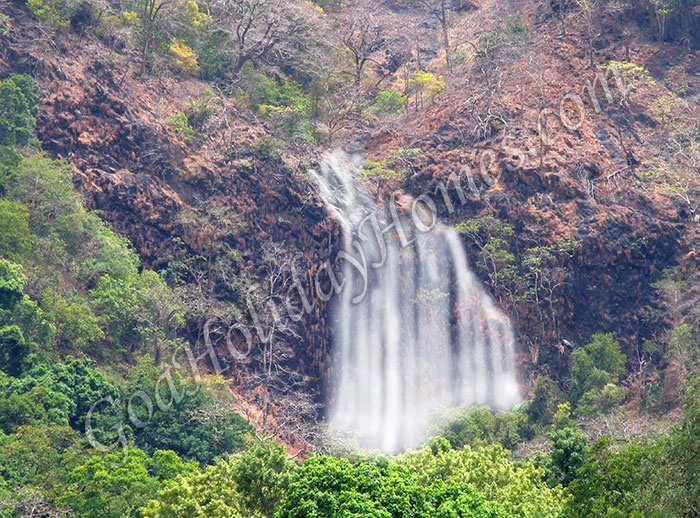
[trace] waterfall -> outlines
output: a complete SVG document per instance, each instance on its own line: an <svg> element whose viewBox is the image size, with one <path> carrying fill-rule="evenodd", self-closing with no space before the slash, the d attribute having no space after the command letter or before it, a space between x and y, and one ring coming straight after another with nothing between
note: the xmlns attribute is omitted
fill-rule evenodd
<svg viewBox="0 0 700 518"><path fill-rule="evenodd" d="M319 171L313 173L329 209L343 227L345 258L355 258L355 264L346 259L337 277L345 283L332 303L334 375L328 421L331 429L348 432L362 447L392 453L417 446L425 434L432 413L438 408L487 404L499 409L509 409L520 400L516 371L514 340L509 320L495 305L469 267L466 255L458 236L452 227L437 223L429 231L430 211L418 211L418 222L398 210L391 214L380 208L356 176L363 157L337 151L324 155ZM411 207L413 200L404 195L399 203ZM366 282L361 273L362 257L366 266ZM383 233L398 217L402 222Z"/></svg>

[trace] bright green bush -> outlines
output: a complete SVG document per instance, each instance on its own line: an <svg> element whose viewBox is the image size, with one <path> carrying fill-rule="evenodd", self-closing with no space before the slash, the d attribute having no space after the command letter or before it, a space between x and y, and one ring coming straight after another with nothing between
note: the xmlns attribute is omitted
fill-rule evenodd
<svg viewBox="0 0 700 518"><path fill-rule="evenodd" d="M530 431L526 424L526 415L519 412L495 412L488 407L481 406L471 408L465 411L457 410L448 410L437 413L434 417L434 423L428 434L442 437L448 440L452 448L459 449L467 445L472 446L482 446L497 443L510 450L514 449L522 442L523 438L530 435Z"/></svg>
<svg viewBox="0 0 700 518"><path fill-rule="evenodd" d="M173 113L165 120L165 125L184 137L188 141L194 137L195 133L189 122L187 115L184 113Z"/></svg>
<svg viewBox="0 0 700 518"><path fill-rule="evenodd" d="M143 518L260 518L259 514L244 513L242 509L242 495L237 491L234 475L234 463L223 461L213 466L209 466L204 473L196 473L188 475L183 475L166 485L141 510Z"/></svg>
<svg viewBox="0 0 700 518"><path fill-rule="evenodd" d="M185 112L189 125L196 131L201 131L206 123L214 113L216 108L217 98L214 92L211 88L204 88L199 98L191 100Z"/></svg>
<svg viewBox="0 0 700 518"><path fill-rule="evenodd" d="M421 486L429 486L439 480L447 484L468 484L488 500L498 502L506 513L514 517L529 518L557 518L564 504L564 496L561 488L548 488L544 482L544 471L530 463L515 464L508 460L509 452L496 444L481 448L472 448L466 445L462 450L438 449L425 448L417 452L409 452L399 457L398 462L408 468Z"/></svg>
<svg viewBox="0 0 700 518"><path fill-rule="evenodd" d="M575 350L571 356L571 368L572 402L577 403L587 392L602 389L607 385L617 383L619 379L626 371L626 355L621 351L619 343L613 337L611 333L593 335L591 343L582 348Z"/></svg>
<svg viewBox="0 0 700 518"><path fill-rule="evenodd" d="M366 160L364 167L359 170L361 174L367 177L387 179L396 178L403 178L414 174L421 170L425 163L426 159L426 155L424 151L419 148L400 148L391 150L388 157L380 161Z"/></svg>
<svg viewBox="0 0 700 518"><path fill-rule="evenodd" d="M372 107L372 110L380 114L398 114L403 110L407 102L407 97L398 90L396 89L390 89L388 90L378 92L375 97L375 101Z"/></svg>
<svg viewBox="0 0 700 518"><path fill-rule="evenodd" d="M440 517L481 518L506 518L510 516L500 505L488 501L468 485L434 479L427 484L420 484L406 467L381 458L376 461L362 460L352 463L348 460L324 456L318 456L308 459L295 475L289 488L286 499L276 518L300 518L304 517L331 518L369 517L374 518L411 517L419 518Z"/></svg>
<svg viewBox="0 0 700 518"><path fill-rule="evenodd" d="M276 159L280 158L282 151L286 150L286 145L281 141L275 138L264 136L256 140L253 146L254 151L262 158L269 159Z"/></svg>

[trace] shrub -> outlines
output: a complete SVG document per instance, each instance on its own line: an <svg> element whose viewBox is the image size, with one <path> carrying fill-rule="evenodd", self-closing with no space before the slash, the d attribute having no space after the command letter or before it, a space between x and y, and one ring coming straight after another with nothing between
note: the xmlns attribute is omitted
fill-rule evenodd
<svg viewBox="0 0 700 518"><path fill-rule="evenodd" d="M545 376L539 378L535 386L533 399L529 402L525 408L525 412L532 423L546 426L550 424L559 404L565 401L565 395L551 378Z"/></svg>
<svg viewBox="0 0 700 518"><path fill-rule="evenodd" d="M234 63L230 56L228 48L231 44L229 35L226 32L218 30L207 34L205 38L205 43L199 54L200 75L204 81L225 81L230 80L233 75Z"/></svg>
<svg viewBox="0 0 700 518"><path fill-rule="evenodd" d="M70 22L67 18L65 10L65 0L27 0L27 5L32 14L37 17L55 27L60 28L67 28Z"/></svg>
<svg viewBox="0 0 700 518"><path fill-rule="evenodd" d="M185 112L186 117L189 124L192 129L200 132L206 123L213 114L216 108L216 104L217 98L214 92L211 88L204 88L199 98L191 100L188 107Z"/></svg>
<svg viewBox="0 0 700 518"><path fill-rule="evenodd" d="M440 95L446 91L446 84L443 80L442 76L437 77L432 73L420 70L413 73L407 84L407 92L415 96L417 104L423 105L424 97L427 93L427 101L432 102Z"/></svg>
<svg viewBox="0 0 700 518"><path fill-rule="evenodd" d="M501 26L485 33L479 42L476 58L483 62L491 60L496 58L500 55L512 50L528 41L530 34L520 18L515 18L508 21L505 27Z"/></svg>
<svg viewBox="0 0 700 518"><path fill-rule="evenodd" d="M4 14L0 13L0 36L7 36L9 33L12 26L12 18Z"/></svg>
<svg viewBox="0 0 700 518"><path fill-rule="evenodd" d="M447 440L452 448L459 449L467 445L476 446L498 443L511 450L515 449L522 442L522 435L527 433L525 425L526 416L522 413L516 412L494 412L488 407L482 406L470 408L466 411L447 411L437 415L437 422L431 433Z"/></svg>
<svg viewBox="0 0 700 518"><path fill-rule="evenodd" d="M613 337L611 333L597 334L592 336L592 342L583 348L575 350L571 356L571 368L572 402L577 403L585 393L593 389L601 389L609 383L616 383L625 372L625 368L627 357L621 351L619 343Z"/></svg>
<svg viewBox="0 0 700 518"><path fill-rule="evenodd" d="M260 113L270 119L273 124L289 136L302 135L310 142L314 141L313 126L310 120L312 105L311 101L306 97L298 84L290 80L285 81L277 88L276 83L270 84L270 80L266 78L262 83L264 89L260 98L269 101L258 104L257 108Z"/></svg>
<svg viewBox="0 0 700 518"><path fill-rule="evenodd" d="M360 174L369 177L373 177L386 179L395 178L400 178L412 175L422 169L426 156L425 152L419 148L398 148L390 151L390 156L384 160L378 161L374 161L368 160L360 170Z"/></svg>
<svg viewBox="0 0 700 518"><path fill-rule="evenodd" d="M171 40L169 47L170 54L176 58L175 65L183 74L193 75L197 73L200 69L196 54L192 48L184 42L184 40L178 38Z"/></svg>
<svg viewBox="0 0 700 518"><path fill-rule="evenodd" d="M405 106L408 98L396 89L391 89L377 93L373 107L372 105L372 110L380 114L397 114L401 112Z"/></svg>
<svg viewBox="0 0 700 518"><path fill-rule="evenodd" d="M177 133L185 137L186 142L190 140L194 137L195 133L189 122L187 115L181 112L172 114L166 119L165 124L168 127L172 129Z"/></svg>
<svg viewBox="0 0 700 518"><path fill-rule="evenodd" d="M470 55L468 51L463 47L459 47L455 52L452 59L453 66L459 66L464 63L469 59Z"/></svg>
<svg viewBox="0 0 700 518"><path fill-rule="evenodd" d="M78 5L70 18L70 25L73 31L79 34L83 34L88 29L97 23L97 14L93 5L89 0L82 0Z"/></svg>
<svg viewBox="0 0 700 518"><path fill-rule="evenodd" d="M286 147L284 143L277 139L265 136L264 136L257 139L253 146L256 154L263 158L272 159L280 158L282 152Z"/></svg>

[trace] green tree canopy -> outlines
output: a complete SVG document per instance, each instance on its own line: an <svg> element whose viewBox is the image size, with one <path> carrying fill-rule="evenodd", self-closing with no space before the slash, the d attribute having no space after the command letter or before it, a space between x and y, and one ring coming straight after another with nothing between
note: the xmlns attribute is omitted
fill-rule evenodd
<svg viewBox="0 0 700 518"><path fill-rule="evenodd" d="M32 236L29 226L29 213L26 207L18 203L3 199L0 199L0 255L13 261L22 262L26 260L31 251L32 240Z"/></svg>
<svg viewBox="0 0 700 518"><path fill-rule="evenodd" d="M142 510L143 518L257 518L260 514L251 514L243 512L242 497L237 488L234 475L234 466L232 462L222 461L210 467L203 473L182 475L163 487L157 494L155 499L151 499Z"/></svg>
<svg viewBox="0 0 700 518"><path fill-rule="evenodd" d="M561 488L550 488L543 484L544 471L529 463L517 465L508 460L509 452L498 445L493 445L474 449L466 445L462 450L453 450L441 448L434 449L426 448L416 452L410 452L399 457L399 462L409 468L420 485L427 486L440 479L448 484L468 484L485 497L502 505L503 509L513 517L532 518L556 518L561 510L564 502Z"/></svg>
<svg viewBox="0 0 700 518"><path fill-rule="evenodd" d="M39 90L33 79L29 76L22 74L16 75L14 74L0 81L0 146L20 146L27 145L33 137L38 107Z"/></svg>
<svg viewBox="0 0 700 518"><path fill-rule="evenodd" d="M579 401L583 395L592 390L599 390L608 384L618 382L619 378L626 372L625 368L627 357L621 350L620 346L611 333L597 334L592 336L592 342L583 348L574 351L571 356L571 369L572 399L574 403Z"/></svg>

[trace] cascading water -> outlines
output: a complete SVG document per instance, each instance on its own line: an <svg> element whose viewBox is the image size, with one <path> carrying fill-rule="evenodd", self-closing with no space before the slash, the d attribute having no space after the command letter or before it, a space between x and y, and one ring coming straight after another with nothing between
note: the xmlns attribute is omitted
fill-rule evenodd
<svg viewBox="0 0 700 518"><path fill-rule="evenodd" d="M333 397L328 416L330 428L349 432L362 447L392 453L417 445L426 431L431 414L440 407L488 404L496 408L510 408L520 400L516 371L513 333L508 319L494 304L470 269L458 235L452 228L438 223L428 232L426 224L413 224L411 218L383 233L395 219L384 213L354 176L362 157L336 151L325 156L315 177L326 202L343 227L345 258L341 279L346 282L333 305L333 346L335 358ZM359 272L364 261L366 276Z"/></svg>

